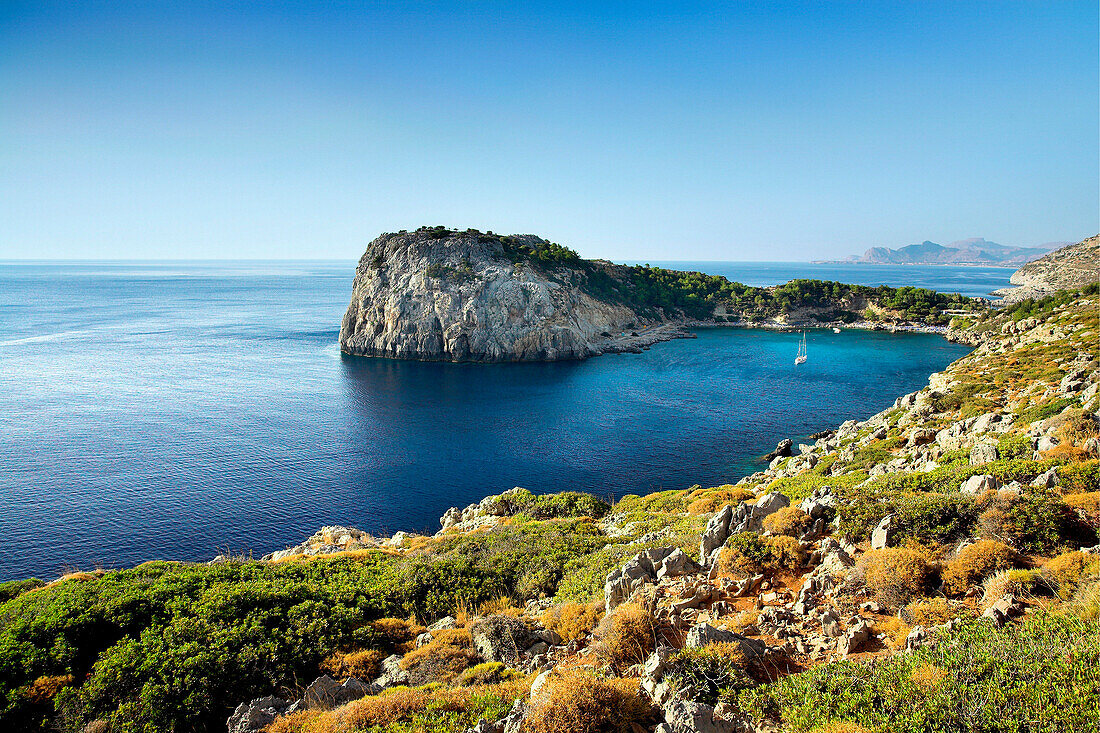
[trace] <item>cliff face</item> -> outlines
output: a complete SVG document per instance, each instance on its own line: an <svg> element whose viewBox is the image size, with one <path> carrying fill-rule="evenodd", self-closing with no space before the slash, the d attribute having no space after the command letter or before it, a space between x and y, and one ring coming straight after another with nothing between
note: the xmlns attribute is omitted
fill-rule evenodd
<svg viewBox="0 0 1100 733"><path fill-rule="evenodd" d="M1059 249L1023 266L1011 276L1010 283L1021 287L1025 292L1013 291L1006 293L1006 299L1018 299L1065 289L1076 288L1097 282L1100 275L1100 234L1077 243Z"/></svg>
<svg viewBox="0 0 1100 733"><path fill-rule="evenodd" d="M369 244L356 269L351 302L341 324L340 347L347 354L421 360L492 362L580 359L610 351L636 350L646 335L635 337L630 334L657 323L641 317L630 308L596 299L579 288L581 274L569 264L541 261L530 253L546 250L551 244L530 234L510 237L435 229L423 229L410 233L384 234Z"/></svg>

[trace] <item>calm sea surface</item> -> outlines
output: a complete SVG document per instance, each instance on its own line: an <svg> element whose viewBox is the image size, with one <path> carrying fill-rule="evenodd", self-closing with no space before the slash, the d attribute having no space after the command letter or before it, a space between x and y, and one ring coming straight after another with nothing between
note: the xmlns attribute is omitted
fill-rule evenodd
<svg viewBox="0 0 1100 733"><path fill-rule="evenodd" d="M747 330L703 330L697 339L662 343L642 355L610 355L578 363L474 365L399 362L342 356L335 345L355 266L351 262L137 263L0 263L0 580L31 576L52 577L65 569L126 566L150 559L206 560L225 550L264 553L296 543L323 524L349 524L372 532L435 529L444 510L517 485L539 492L578 489L608 496L731 481L760 467L759 457L783 437L797 437L872 414L925 383L927 376L967 352L932 335L812 331L807 365L793 367L797 335ZM1010 270L738 263L676 263L763 286L802 276L868 283L909 284L979 295L1006 284Z"/></svg>

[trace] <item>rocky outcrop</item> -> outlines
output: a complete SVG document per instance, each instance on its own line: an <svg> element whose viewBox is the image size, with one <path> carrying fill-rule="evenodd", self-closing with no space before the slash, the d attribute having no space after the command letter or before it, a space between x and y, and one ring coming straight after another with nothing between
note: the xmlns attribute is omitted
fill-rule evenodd
<svg viewBox="0 0 1100 733"><path fill-rule="evenodd" d="M437 228L382 235L369 244L357 267L350 304L342 322L339 344L346 354L416 360L476 362L544 361L582 359L607 352L635 351L656 341L686 335L658 316L644 317L630 308L593 295L587 285L590 277L622 279L628 268L566 256L549 261L532 254L558 247L534 235L501 236L473 231L459 232Z"/></svg>
<svg viewBox="0 0 1100 733"><path fill-rule="evenodd" d="M1100 281L1100 234L1057 250L1024 265L1010 277L1010 283L1019 287L997 291L1008 302L1044 296L1059 290L1077 288Z"/></svg>

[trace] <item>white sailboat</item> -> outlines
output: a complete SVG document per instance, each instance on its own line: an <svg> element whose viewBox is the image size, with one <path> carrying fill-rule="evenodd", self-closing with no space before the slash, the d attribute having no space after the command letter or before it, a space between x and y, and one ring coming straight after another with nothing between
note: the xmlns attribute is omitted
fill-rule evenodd
<svg viewBox="0 0 1100 733"><path fill-rule="evenodd" d="M807 359L807 349L805 333L803 330L801 339L795 361L795 366L804 363Z"/></svg>
<svg viewBox="0 0 1100 733"><path fill-rule="evenodd" d="M838 327L833 327L833 332L837 334L841 333L841 329Z"/></svg>

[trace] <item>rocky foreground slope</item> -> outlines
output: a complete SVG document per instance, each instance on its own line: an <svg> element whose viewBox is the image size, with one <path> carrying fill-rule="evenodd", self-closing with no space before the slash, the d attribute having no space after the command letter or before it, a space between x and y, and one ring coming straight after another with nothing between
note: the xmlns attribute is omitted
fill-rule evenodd
<svg viewBox="0 0 1100 733"><path fill-rule="evenodd" d="M0 584L0 730L111 731L210 730L330 733L480 733L818 731L822 733L1092 730L1100 688L1100 558L1098 289L1093 287L958 321L975 350L874 416L782 443L761 470L723 486L683 488L609 502L578 492L539 496L517 488L444 513L438 533L377 538L352 528L330 527L266 560L226 556L207 564L154 562L125 570L72 574L56 581Z"/></svg>
<svg viewBox="0 0 1100 733"><path fill-rule="evenodd" d="M463 692L472 677L485 676L496 710L465 730L469 733L584 730L655 731L665 733L801 730L858 731L950 729L971 730L1068 730L1088 723L1100 685L1096 644L1100 441L1097 301L1065 295L1008 315L990 315L967 331L977 349L889 408L863 421L850 421L804 444L783 441L767 468L728 485L625 498L609 509L590 498L584 510L600 520L589 528L608 540L598 552L569 562L554 594L504 598L479 610L444 616L407 633L416 639L379 662L377 677L349 682L321 676L296 703L271 697L241 705L229 722L229 731L375 730L382 710L397 710L411 730L453 730L431 706L482 715ZM314 554L338 532L344 537L324 553L382 545L413 554L458 537L488 537L541 523L570 521L566 502L516 489L444 514L436 537L373 540L339 527L278 557ZM452 659L456 647L470 654L452 670L423 676L424 658ZM409 692L426 681L444 685L428 694ZM392 722L377 730L407 730Z"/></svg>

